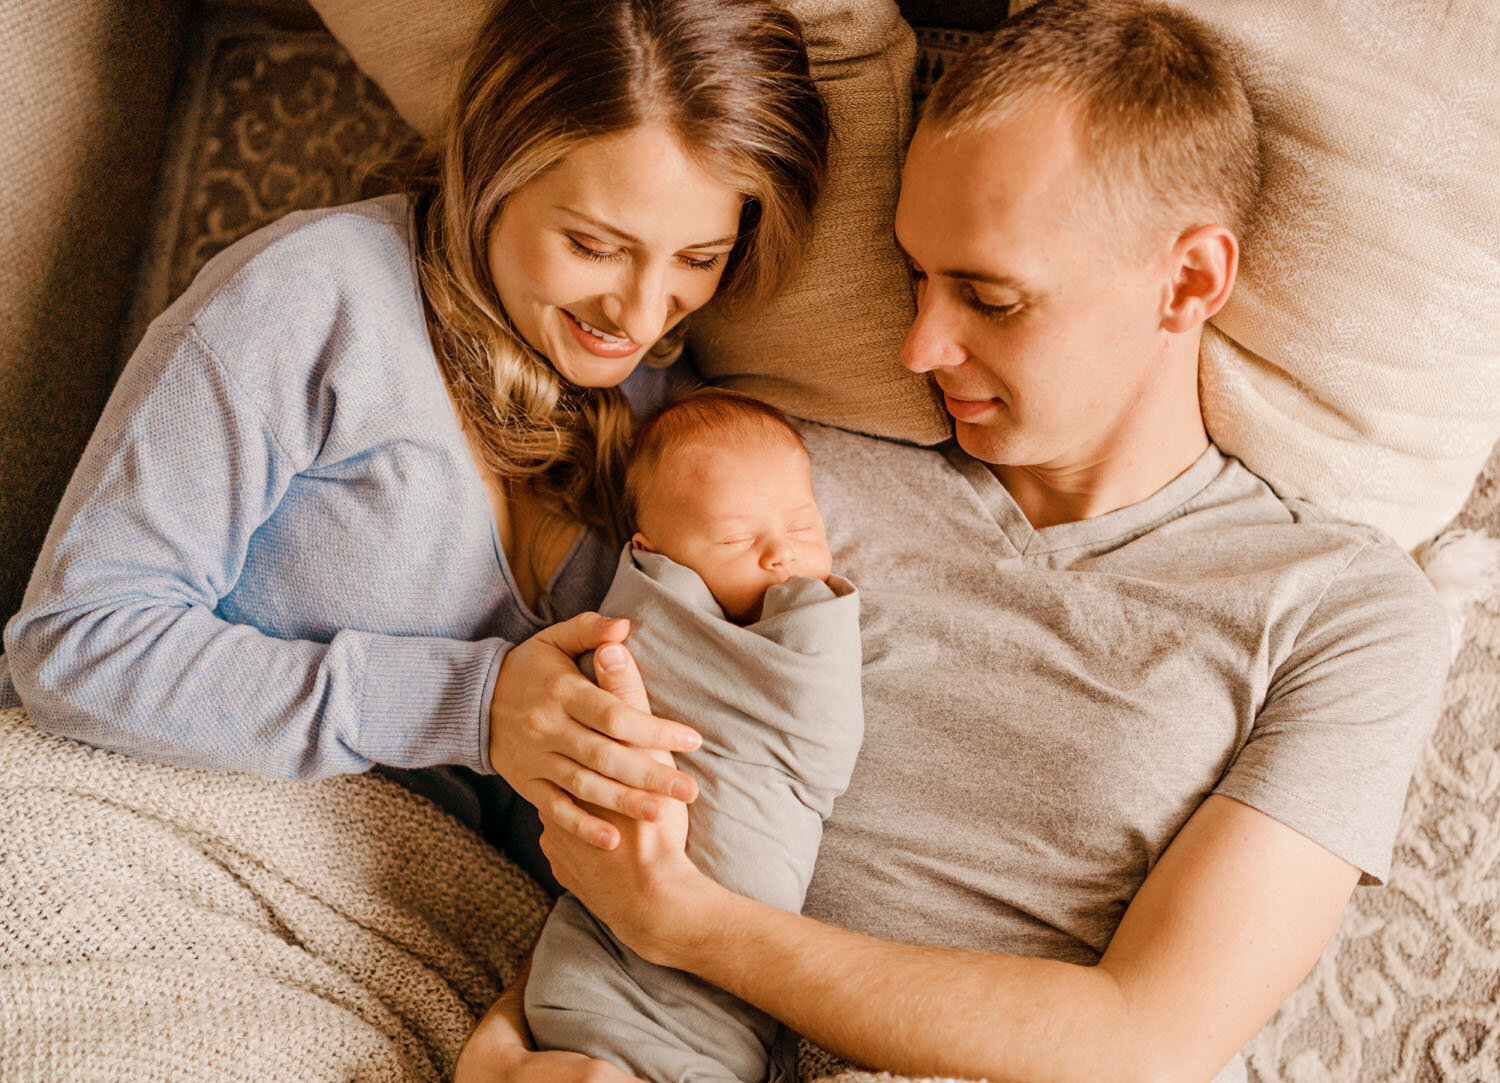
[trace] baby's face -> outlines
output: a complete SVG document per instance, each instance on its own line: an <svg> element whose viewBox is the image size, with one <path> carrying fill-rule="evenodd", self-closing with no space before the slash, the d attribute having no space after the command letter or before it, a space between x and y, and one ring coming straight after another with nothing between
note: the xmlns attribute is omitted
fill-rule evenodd
<svg viewBox="0 0 1500 1083"><path fill-rule="evenodd" d="M826 580L832 568L823 521L814 500L809 460L805 452L790 440L770 439L747 445L720 447L694 440L668 451L640 493L634 545L660 553L698 573L730 619L743 624L758 619L764 594L769 587L798 575Z"/></svg>

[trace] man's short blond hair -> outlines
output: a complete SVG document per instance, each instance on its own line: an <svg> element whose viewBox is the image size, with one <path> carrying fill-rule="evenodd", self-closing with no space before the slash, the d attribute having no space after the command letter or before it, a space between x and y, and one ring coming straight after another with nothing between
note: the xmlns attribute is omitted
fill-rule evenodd
<svg viewBox="0 0 1500 1083"><path fill-rule="evenodd" d="M977 130L1006 119L1039 100L1053 100L1074 109L1097 174L1098 188L1113 210L1131 216L1146 215L1149 224L1178 230L1204 224L1223 224L1242 237L1254 205L1261 178L1256 123L1239 71L1223 39L1198 20L1164 5L1143 0L1046 0L1013 16L959 58L942 77L926 103L921 125L928 133L943 134Z"/></svg>

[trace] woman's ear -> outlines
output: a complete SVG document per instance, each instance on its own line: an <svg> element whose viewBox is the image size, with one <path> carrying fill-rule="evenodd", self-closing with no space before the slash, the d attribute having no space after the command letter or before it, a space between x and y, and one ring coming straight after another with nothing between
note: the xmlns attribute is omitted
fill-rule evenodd
<svg viewBox="0 0 1500 1083"><path fill-rule="evenodd" d="M638 531L632 535L631 542L632 549L637 550L649 551L654 551L649 541L644 534Z"/></svg>
<svg viewBox="0 0 1500 1083"><path fill-rule="evenodd" d="M1234 234L1223 225L1207 225L1190 230L1179 238L1172 250L1173 279L1162 317L1162 329L1174 333L1184 333L1194 330L1217 313L1228 299L1237 275L1238 243Z"/></svg>

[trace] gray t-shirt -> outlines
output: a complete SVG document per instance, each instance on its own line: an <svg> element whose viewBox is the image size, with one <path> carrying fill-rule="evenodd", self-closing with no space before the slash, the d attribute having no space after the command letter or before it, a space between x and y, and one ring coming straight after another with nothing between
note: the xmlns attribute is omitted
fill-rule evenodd
<svg viewBox="0 0 1500 1083"><path fill-rule="evenodd" d="M1410 774L1435 716L1448 661L1448 629L1433 592L1411 558L1377 530L1334 521L1301 501L1283 500L1239 463L1211 447L1186 471L1141 503L1093 519L1035 530L988 468L957 449L917 449L810 425L804 428L836 566L861 585L866 736L850 785L829 818L804 913L885 939L1092 963L1103 953L1129 901L1171 839L1208 794L1223 793L1273 816L1360 868L1371 883L1385 876Z"/></svg>

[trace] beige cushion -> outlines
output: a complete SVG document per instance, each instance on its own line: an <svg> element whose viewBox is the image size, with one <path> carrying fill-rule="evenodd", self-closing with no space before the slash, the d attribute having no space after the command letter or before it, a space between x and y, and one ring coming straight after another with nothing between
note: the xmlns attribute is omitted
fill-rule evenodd
<svg viewBox="0 0 1500 1083"><path fill-rule="evenodd" d="M45 0L13 0L0 6L0 327L0 557L0 623L16 610L52 515L115 380L120 320L128 306L137 250L150 214L151 191L182 39L181 0L104 0L83 4L60 4Z"/></svg>
<svg viewBox="0 0 1500 1083"><path fill-rule="evenodd" d="M896 354L915 313L909 274L893 242L893 220L903 155L911 121L911 80L915 62L915 37L892 3L860 3L855 19L846 0L803 0L788 5L804 20L815 75L829 108L834 129L828 183L816 213L814 234L801 273L767 307L736 318L711 305L693 317L689 343L706 376L767 400L795 415L852 430L921 443L935 443L950 435L950 422L924 379L902 368Z"/></svg>
<svg viewBox="0 0 1500 1083"><path fill-rule="evenodd" d="M1500 7L1491 0L1356 4L1327 0L1284 0L1271 14L1260 0L1197 0L1182 5L1235 36L1262 123L1267 172L1259 214L1245 241L1241 283L1203 344L1201 381L1206 420L1216 442L1279 488L1340 515L1378 525L1409 548L1439 531L1459 510L1500 431L1500 84Z"/></svg>
<svg viewBox="0 0 1500 1083"><path fill-rule="evenodd" d="M893 245L891 228L902 152L910 122L910 83L916 53L913 36L891 0L791 0L785 5L803 21L813 67L834 121L833 166L805 263L795 282L767 307L735 316L711 307L691 318L693 353L707 376L753 393L796 415L877 435L928 443L946 438L950 427L924 380L901 368L896 354L914 310L906 269ZM437 130L463 48L487 10L487 0L313 0L323 20L411 125L427 135Z"/></svg>
<svg viewBox="0 0 1500 1083"><path fill-rule="evenodd" d="M1234 295L1205 333L1199 380L1207 428L1216 443L1286 494L1307 499L1334 514L1380 527L1410 549L1441 530L1460 509L1500 432L1500 106L1495 64L1500 54L1500 7L1491 0L1412 0L1408 2L1325 0L1167 0L1223 31L1236 47L1260 122L1267 177L1256 218L1243 240L1241 274Z"/></svg>

